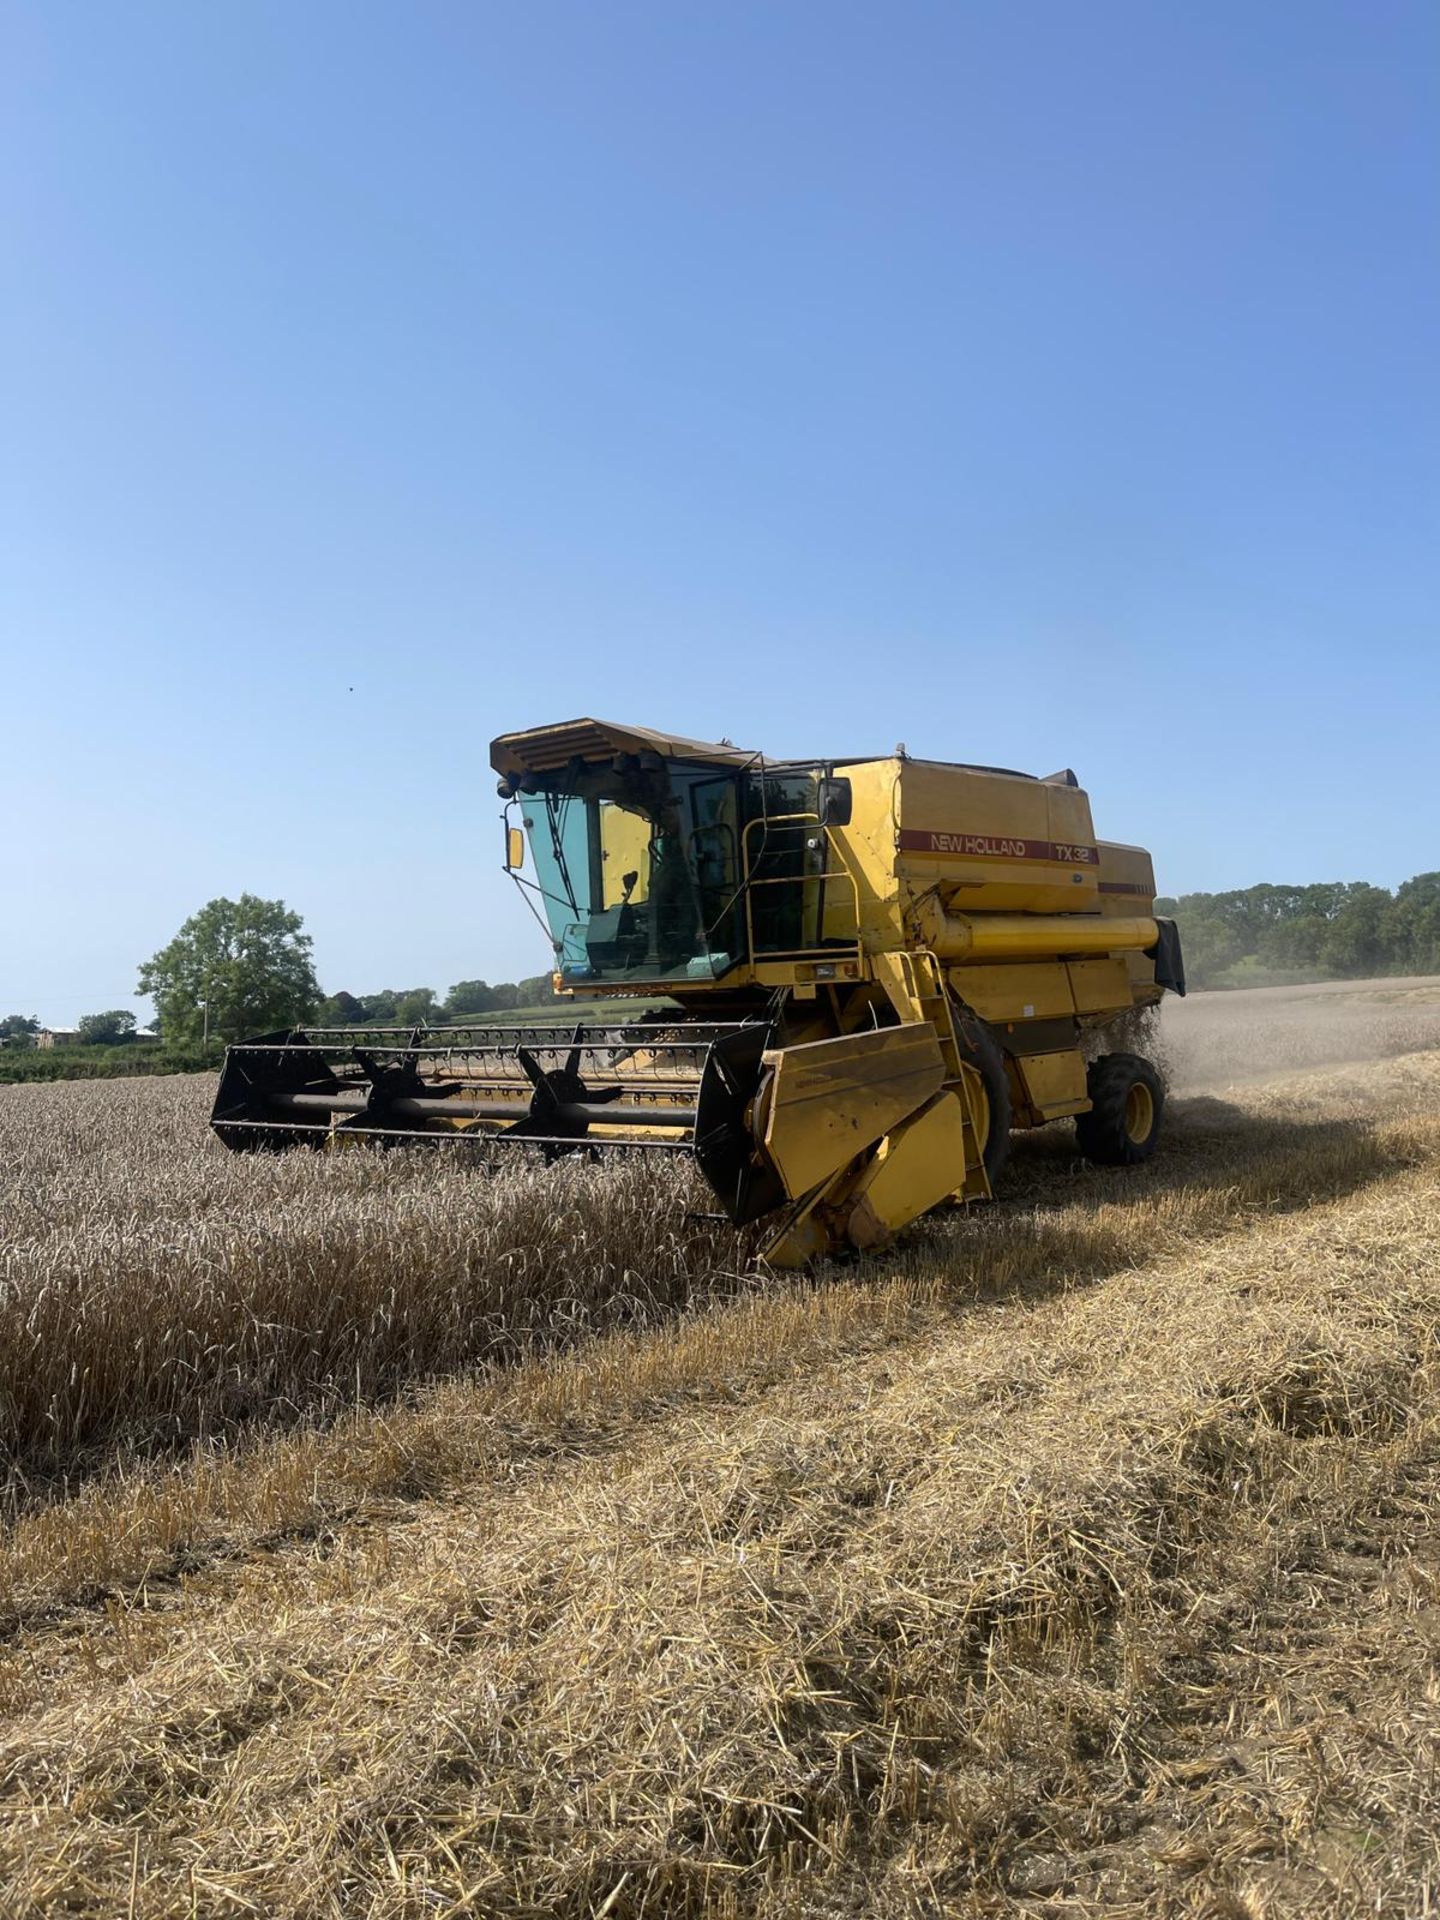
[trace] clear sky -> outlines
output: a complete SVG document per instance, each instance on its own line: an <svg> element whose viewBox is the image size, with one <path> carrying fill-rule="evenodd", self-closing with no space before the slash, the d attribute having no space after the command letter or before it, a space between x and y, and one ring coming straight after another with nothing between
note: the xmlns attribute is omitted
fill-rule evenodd
<svg viewBox="0 0 1440 1920"><path fill-rule="evenodd" d="M793 754L911 753L1080 771L1102 835L1150 844L1165 891L1330 877L1395 881L1440 864L1440 11L1431 0L564 0L0 1L0 793L7 846L0 906L0 1006L59 1022L135 998L134 966L216 893L280 895L304 914L329 991L543 971L549 951L505 878L487 742L497 731L590 713Z"/></svg>

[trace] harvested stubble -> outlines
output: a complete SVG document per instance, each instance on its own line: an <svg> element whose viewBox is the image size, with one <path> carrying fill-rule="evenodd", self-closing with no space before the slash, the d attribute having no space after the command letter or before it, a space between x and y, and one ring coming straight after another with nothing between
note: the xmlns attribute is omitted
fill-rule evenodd
<svg viewBox="0 0 1440 1920"><path fill-rule="evenodd" d="M1177 1106L1174 1151L1137 1181L1080 1170L1053 1144L1022 1154L1017 1202L927 1234L885 1267L751 1297L652 1331L632 1330L259 1446L91 1485L12 1528L4 1562L16 1621L0 1672L0 1825L15 1912L592 1915L956 1913L1414 1914L1435 1894L1440 1425L1435 1368L1440 1061L1431 1057ZM112 1584L106 1608L73 1609L91 1583Z"/></svg>

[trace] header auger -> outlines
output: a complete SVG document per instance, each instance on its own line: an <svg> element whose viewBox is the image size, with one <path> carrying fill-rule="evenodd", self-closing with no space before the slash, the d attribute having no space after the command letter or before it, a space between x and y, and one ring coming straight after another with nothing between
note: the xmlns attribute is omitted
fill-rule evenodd
<svg viewBox="0 0 1440 1920"><path fill-rule="evenodd" d="M737 748L583 720L498 738L491 747L505 810L506 864L544 925L555 955L555 991L592 1002L663 998L673 1004L612 1025L295 1030L229 1048L211 1123L230 1146L253 1149L371 1139L524 1143L551 1153L619 1147L690 1153L735 1223L765 1222L764 1254L789 1266L828 1251L874 1248L936 1205L990 1196L1014 1130L1073 1116L1081 1150L1096 1161L1141 1162L1155 1149L1164 1088L1148 1061L1130 1052L1096 1052L1096 1042L1185 982L1174 924L1155 917L1152 861L1142 849L1095 841L1088 798L1068 771L1042 779L1005 770L905 758L776 763Z"/></svg>

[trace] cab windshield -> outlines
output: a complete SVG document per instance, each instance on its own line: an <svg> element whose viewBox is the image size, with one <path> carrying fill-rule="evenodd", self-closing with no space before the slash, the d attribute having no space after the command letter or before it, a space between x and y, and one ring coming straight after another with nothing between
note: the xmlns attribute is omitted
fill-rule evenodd
<svg viewBox="0 0 1440 1920"><path fill-rule="evenodd" d="M565 789L522 794L521 813L531 847L536 877L561 974L568 980L714 979L740 959L744 924L739 902L740 830L737 774L663 763L655 768L576 767L544 784Z"/></svg>

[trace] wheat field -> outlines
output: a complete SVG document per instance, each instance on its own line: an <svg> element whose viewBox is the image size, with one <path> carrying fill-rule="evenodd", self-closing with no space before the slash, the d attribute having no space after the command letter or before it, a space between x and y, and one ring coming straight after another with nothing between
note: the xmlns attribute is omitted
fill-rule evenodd
<svg viewBox="0 0 1440 1920"><path fill-rule="evenodd" d="M424 1153L232 1158L207 1137L208 1081L77 1083L0 1089L0 1426L6 1507L0 1561L0 1914L602 1917L1078 1914L1407 1917L1440 1907L1440 1355L1440 985L1399 981L1340 990L1200 996L1165 1016L1172 1089L1167 1150L1139 1171L1088 1168L1063 1127L1018 1141L1003 1203L929 1222L881 1258L798 1278L760 1275L681 1169L644 1162L485 1171Z"/></svg>

